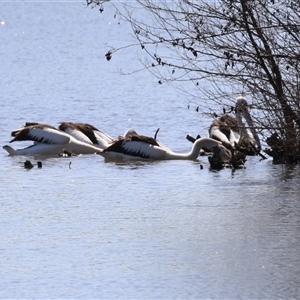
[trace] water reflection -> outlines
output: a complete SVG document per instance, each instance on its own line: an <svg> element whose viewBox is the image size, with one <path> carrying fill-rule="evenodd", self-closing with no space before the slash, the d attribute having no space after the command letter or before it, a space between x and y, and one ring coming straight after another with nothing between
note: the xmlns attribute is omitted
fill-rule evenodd
<svg viewBox="0 0 300 300"><path fill-rule="evenodd" d="M105 163L112 164L116 166L120 169L122 170L125 169L131 169L133 170L141 168L146 168L151 166L155 166L157 164L163 163L163 161L144 161L140 160L124 161L125 160L117 161L113 160L105 159Z"/></svg>
<svg viewBox="0 0 300 300"><path fill-rule="evenodd" d="M294 180L298 177L299 179L300 171L299 165L280 165L281 169L280 175L282 180L290 180L288 179ZM277 173L280 169L279 167L277 170Z"/></svg>

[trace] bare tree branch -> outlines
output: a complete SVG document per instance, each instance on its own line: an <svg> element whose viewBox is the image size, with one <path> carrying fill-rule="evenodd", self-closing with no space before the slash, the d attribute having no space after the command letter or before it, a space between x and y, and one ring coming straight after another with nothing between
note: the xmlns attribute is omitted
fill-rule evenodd
<svg viewBox="0 0 300 300"><path fill-rule="evenodd" d="M294 0L181 0L174 1L162 0L142 0L119 2L104 0L87 0L87 5L99 8L100 12L104 11L105 5L113 5L117 15L131 26L136 43L127 47L138 47L143 66L158 78L158 83L172 84L186 92L190 102L196 105L197 111L208 114L212 113L212 104L220 106L220 110L234 106L235 95L242 94L248 97L257 126L264 136L277 135L285 148L286 158L290 155L300 157L299 133L300 129L300 71L299 67L300 51L300 7L298 1ZM118 47L109 49L108 57L123 49ZM199 95L205 96L199 100Z"/></svg>

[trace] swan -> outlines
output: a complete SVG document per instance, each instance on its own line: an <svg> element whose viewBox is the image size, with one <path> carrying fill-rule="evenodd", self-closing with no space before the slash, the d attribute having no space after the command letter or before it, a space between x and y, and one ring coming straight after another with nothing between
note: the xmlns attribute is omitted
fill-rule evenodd
<svg viewBox="0 0 300 300"><path fill-rule="evenodd" d="M231 156L230 152L223 146L222 146L220 142L210 138L201 138L195 141L190 152L186 153L176 153L171 150L153 138L137 134L131 134L128 138L120 139L116 141L104 150L103 150L96 153L100 155L107 159L111 159L130 160L134 159L163 160L196 160L199 154L201 148L208 148L212 149L217 146L220 150L220 155L223 160L229 160Z"/></svg>
<svg viewBox="0 0 300 300"><path fill-rule="evenodd" d="M32 122L28 122L22 127L12 132L11 134L14 138L9 142L11 143L17 141L24 141L29 140L34 141L34 144L28 147L21 149L15 149L8 145L3 146L3 150L4 149L11 155L55 155L61 153L66 149L76 154L93 154L99 151L99 147L81 141L73 137L67 133L60 130L50 125L46 124L36 123Z"/></svg>
<svg viewBox="0 0 300 300"><path fill-rule="evenodd" d="M227 114L222 115L219 119L213 120L213 121L209 129L209 136L212 138L222 142L222 144L230 149L234 149L237 144L247 144L255 148L259 151L261 150L261 144L256 130L254 127L253 121L250 114L248 110L248 105L247 101L244 97L240 96L236 100L235 110L236 112L236 118L233 117ZM243 117L247 124L248 128L245 128L245 125L243 121Z"/></svg>

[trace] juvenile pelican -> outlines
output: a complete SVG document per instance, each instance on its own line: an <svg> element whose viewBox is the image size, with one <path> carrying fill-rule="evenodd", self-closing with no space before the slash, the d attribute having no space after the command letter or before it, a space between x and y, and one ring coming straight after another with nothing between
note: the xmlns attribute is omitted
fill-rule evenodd
<svg viewBox="0 0 300 300"><path fill-rule="evenodd" d="M248 110L248 104L245 98L240 96L236 100L235 110L236 112L236 118L233 117L227 114L222 115L219 119L214 119L209 129L209 135L210 137L219 141L229 148L234 149L236 144L240 144L249 145L256 148L260 152L261 144L257 132L255 128L250 114ZM243 121L243 117L247 124L247 128Z"/></svg>

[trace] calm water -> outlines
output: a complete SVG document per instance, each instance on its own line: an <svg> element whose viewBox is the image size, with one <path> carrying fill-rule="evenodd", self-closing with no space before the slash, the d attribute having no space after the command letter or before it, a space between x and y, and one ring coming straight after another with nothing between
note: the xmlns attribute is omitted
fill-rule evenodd
<svg viewBox="0 0 300 300"><path fill-rule="evenodd" d="M271 160L259 161L258 157L249 158L244 169L233 172L228 169L217 172L210 171L206 157L199 157L198 162L172 161L133 163L107 163L98 155L89 155L72 158L44 157L30 157L32 163L42 160L43 168L24 169L23 164L27 157L9 157L3 149L0 155L1 184L0 255L0 298L79 299L97 298L122 299L178 299L300 299L300 207L299 166L287 166L273 165ZM157 84L156 79L146 72L122 77L116 67L128 72L141 66L134 60L137 52L129 50L107 62L104 56L108 44L115 46L130 40L126 26L113 18L113 11L100 15L97 10L86 9L83 2L48 3L23 1L17 3L2 2L0 12L1 97L0 136L1 146L10 141L10 132L27 121L37 121L56 125L60 121L75 121L88 122L112 135L120 134L130 127L151 136L160 127L158 138L176 151L188 151L191 145L185 138L186 133L206 135L209 121L188 108L185 96L168 86Z"/></svg>

